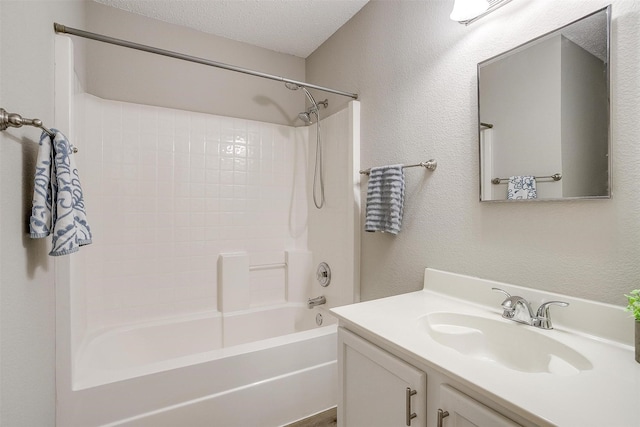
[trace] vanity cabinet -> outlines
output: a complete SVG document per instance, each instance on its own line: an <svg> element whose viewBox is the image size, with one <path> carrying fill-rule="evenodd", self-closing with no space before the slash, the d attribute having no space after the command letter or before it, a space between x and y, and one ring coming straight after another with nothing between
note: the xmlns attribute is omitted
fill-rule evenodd
<svg viewBox="0 0 640 427"><path fill-rule="evenodd" d="M427 401L426 390L426 374L405 362L343 328L339 328L338 341L339 352L338 365L340 384L339 388L338 427L393 427L397 426L426 427L426 405Z"/></svg>
<svg viewBox="0 0 640 427"><path fill-rule="evenodd" d="M515 427L520 425L488 406L453 387L455 383L439 372L424 366L419 368L343 327L338 327L338 367L339 379L338 402L338 427L345 427L497 427Z"/></svg>
<svg viewBox="0 0 640 427"><path fill-rule="evenodd" d="M445 384L440 386L441 392L440 403L437 416L443 427L516 427L520 425L514 422L468 396L460 392L448 385Z"/></svg>

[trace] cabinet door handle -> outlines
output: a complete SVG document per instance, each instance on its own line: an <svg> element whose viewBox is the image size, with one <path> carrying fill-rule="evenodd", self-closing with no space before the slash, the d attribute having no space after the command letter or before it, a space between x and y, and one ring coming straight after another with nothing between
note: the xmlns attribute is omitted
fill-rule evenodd
<svg viewBox="0 0 640 427"><path fill-rule="evenodd" d="M406 390L405 394L406 408L406 426L411 426L411 421L412 419L417 417L417 413L412 413L411 406L411 396L417 394L417 390L413 390L409 387L407 387Z"/></svg>
<svg viewBox="0 0 640 427"><path fill-rule="evenodd" d="M438 409L437 423L437 427L443 427L443 420L450 415L448 411L443 411L442 409Z"/></svg>

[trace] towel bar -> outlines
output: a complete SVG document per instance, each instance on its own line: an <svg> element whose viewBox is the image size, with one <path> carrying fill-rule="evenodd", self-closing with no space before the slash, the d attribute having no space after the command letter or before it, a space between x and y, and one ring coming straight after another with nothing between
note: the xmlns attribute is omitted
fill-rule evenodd
<svg viewBox="0 0 640 427"><path fill-rule="evenodd" d="M406 168L419 167L423 167L431 171L434 171L437 167L437 161L434 159L427 160L429 161L408 165L404 165L401 167ZM359 171L360 174L369 175L370 175L371 169L371 168L368 169Z"/></svg>
<svg viewBox="0 0 640 427"><path fill-rule="evenodd" d="M29 126L38 127L44 131L52 137L54 136L54 133L49 129L44 126L41 120L36 118L32 119L23 118L21 115L14 113L8 113L4 108L0 108L0 131L6 130L8 127L12 127L19 128L25 125Z"/></svg>
<svg viewBox="0 0 640 427"><path fill-rule="evenodd" d="M4 131L10 127L19 128L23 126L31 126L39 128L46 132L52 139L56 134L48 128L44 126L41 120L36 118L32 119L24 118L20 115L16 113L11 113L7 112L4 108L0 108L0 131ZM76 154L78 150L76 147L72 147L72 152Z"/></svg>
<svg viewBox="0 0 640 427"><path fill-rule="evenodd" d="M534 179L544 179L548 178L549 179L553 179L553 181L558 181L562 179L562 175L561 173L557 173L552 175L546 176L534 176ZM499 184L503 181L509 181L510 178L499 178L495 177L490 181L494 184Z"/></svg>

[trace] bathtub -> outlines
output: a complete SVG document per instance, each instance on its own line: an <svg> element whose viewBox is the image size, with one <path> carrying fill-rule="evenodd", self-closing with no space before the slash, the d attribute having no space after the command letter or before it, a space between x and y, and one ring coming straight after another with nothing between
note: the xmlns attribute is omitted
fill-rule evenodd
<svg viewBox="0 0 640 427"><path fill-rule="evenodd" d="M64 411L59 418L60 426L222 426L275 426L284 425L335 406L337 390L336 339L336 321L323 308L310 310L301 304L286 304L222 315L218 313L201 315L124 327L100 332L90 337L79 348L72 377L72 392ZM323 315L323 326L316 326L316 314Z"/></svg>

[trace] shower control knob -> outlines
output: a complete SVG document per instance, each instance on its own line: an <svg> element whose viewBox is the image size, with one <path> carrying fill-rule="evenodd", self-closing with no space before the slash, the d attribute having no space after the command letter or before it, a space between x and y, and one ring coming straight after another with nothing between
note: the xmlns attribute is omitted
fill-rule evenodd
<svg viewBox="0 0 640 427"><path fill-rule="evenodd" d="M317 269L316 276L317 280L321 286L326 287L330 285L331 279L331 271L329 265L325 262L321 262Z"/></svg>

